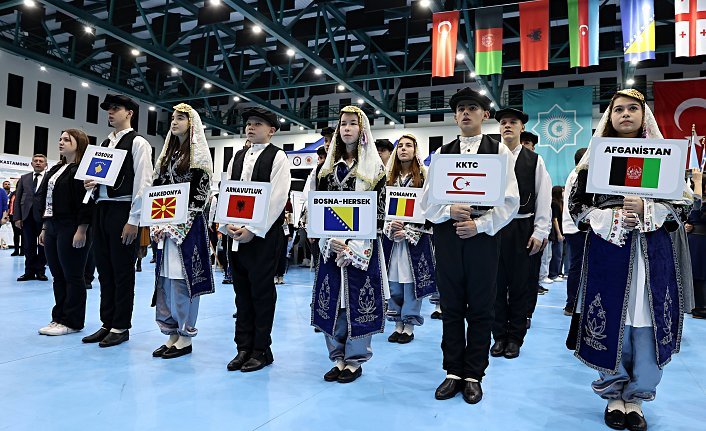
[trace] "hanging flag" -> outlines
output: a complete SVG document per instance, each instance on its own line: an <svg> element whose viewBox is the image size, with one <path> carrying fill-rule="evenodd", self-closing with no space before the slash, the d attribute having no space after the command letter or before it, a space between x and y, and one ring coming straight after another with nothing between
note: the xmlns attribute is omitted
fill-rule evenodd
<svg viewBox="0 0 706 431"><path fill-rule="evenodd" d="M677 57L688 57L706 54L706 1L702 0L678 0L674 2L675 8L675 45Z"/></svg>
<svg viewBox="0 0 706 431"><path fill-rule="evenodd" d="M689 139L689 152L687 156L687 168L689 169L696 168L700 168L701 161L697 153L697 145L698 139L696 135L695 125L692 125L692 130L691 135Z"/></svg>
<svg viewBox="0 0 706 431"><path fill-rule="evenodd" d="M609 185L620 186L650 188L658 188L661 162L661 158L649 158L627 157L613 156L611 160L609 179Z"/></svg>
<svg viewBox="0 0 706 431"><path fill-rule="evenodd" d="M654 105L654 114L660 129L665 138L676 139L689 139L691 135L689 127L694 124L697 132L706 133L706 78L689 79L666 81L657 81L653 83ZM696 151L700 161L704 156L704 147L697 144ZM703 136L697 133L696 139L697 143Z"/></svg>
<svg viewBox="0 0 706 431"><path fill-rule="evenodd" d="M524 2L519 4L520 18L521 72L548 70L549 42L549 4L548 0L539 0L531 2Z"/></svg>
<svg viewBox="0 0 706 431"><path fill-rule="evenodd" d="M599 61L599 0L568 0L569 20L570 63L571 67L585 67L598 65Z"/></svg>
<svg viewBox="0 0 706 431"><path fill-rule="evenodd" d="M620 8L622 25L624 56L626 62L630 62L634 60L639 61L655 58L655 28L654 5L653 0L620 0Z"/></svg>
<svg viewBox="0 0 706 431"><path fill-rule="evenodd" d="M432 77L453 77L456 58L456 52L459 16L459 11L433 13L432 42Z"/></svg>
<svg viewBox="0 0 706 431"><path fill-rule="evenodd" d="M502 7L493 7L475 10L475 22L476 26L475 35L475 43L476 51L475 55L476 67L476 73L480 75L502 74L502 52L503 32Z"/></svg>

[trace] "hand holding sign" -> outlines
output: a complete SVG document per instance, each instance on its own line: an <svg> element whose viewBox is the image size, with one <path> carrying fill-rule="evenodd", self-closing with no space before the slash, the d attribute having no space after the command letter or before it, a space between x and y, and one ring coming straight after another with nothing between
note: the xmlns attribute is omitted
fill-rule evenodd
<svg viewBox="0 0 706 431"><path fill-rule="evenodd" d="M95 186L99 184L110 186L114 186L127 153L125 150L89 145L86 150L77 170L75 178L79 180L84 180L84 187L88 190L84 199L84 203L88 202L93 192Z"/></svg>
<svg viewBox="0 0 706 431"><path fill-rule="evenodd" d="M425 223L425 218L420 206L422 192L422 188L400 187L387 186L386 191L386 207L385 216L386 220L396 220L415 223Z"/></svg>
<svg viewBox="0 0 706 431"><path fill-rule="evenodd" d="M144 226L186 223L188 218L188 203L190 183L179 183L171 185L159 186L146 188L143 196L140 225ZM133 241L137 233L137 227L129 228L130 225L126 225L123 231L123 241L132 237Z"/></svg>
<svg viewBox="0 0 706 431"><path fill-rule="evenodd" d="M433 154L430 170L429 202L435 204L461 204L470 205L495 206L503 204L504 199L506 176L506 155L492 154Z"/></svg>

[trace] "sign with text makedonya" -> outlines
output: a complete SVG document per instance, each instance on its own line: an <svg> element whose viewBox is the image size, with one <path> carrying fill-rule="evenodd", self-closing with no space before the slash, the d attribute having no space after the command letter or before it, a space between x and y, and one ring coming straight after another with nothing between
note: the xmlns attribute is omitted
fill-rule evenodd
<svg viewBox="0 0 706 431"><path fill-rule="evenodd" d="M178 224L187 223L190 183L178 183L178 184L150 187L146 188L143 195L142 204L140 226L147 226L165 224Z"/></svg>
<svg viewBox="0 0 706 431"><path fill-rule="evenodd" d="M125 150L89 145L86 150L78 168L75 178L81 180L92 180L99 184L110 186L114 186L127 153Z"/></svg>
<svg viewBox="0 0 706 431"><path fill-rule="evenodd" d="M307 228L308 236L312 238L331 237L350 239L375 239L377 235L377 192L372 191L366 192L312 192L308 195L308 224Z"/></svg>
<svg viewBox="0 0 706 431"><path fill-rule="evenodd" d="M430 185L429 202L433 204L462 204L486 206L494 206L503 204L506 181L506 155L492 154L433 154L429 171Z"/></svg>
<svg viewBox="0 0 706 431"><path fill-rule="evenodd" d="M648 198L681 199L684 188L684 168L686 161L688 140L664 139L593 138L590 149L587 192L616 195L634 195Z"/></svg>
<svg viewBox="0 0 706 431"><path fill-rule="evenodd" d="M227 224L232 224L240 226L263 227L267 225L268 212L272 186L270 183L223 180L220 187L216 217L216 222Z"/></svg>
<svg viewBox="0 0 706 431"><path fill-rule="evenodd" d="M420 204L423 189L419 188L405 187L398 187L386 186L386 202L385 219L416 223L425 223L425 217L421 209Z"/></svg>

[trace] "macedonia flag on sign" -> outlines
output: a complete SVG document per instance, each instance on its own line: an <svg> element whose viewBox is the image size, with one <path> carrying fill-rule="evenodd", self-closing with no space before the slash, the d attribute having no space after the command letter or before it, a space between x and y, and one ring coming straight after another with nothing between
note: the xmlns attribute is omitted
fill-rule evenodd
<svg viewBox="0 0 706 431"><path fill-rule="evenodd" d="M176 209L176 197L171 197L155 198L152 202L151 220L155 220L175 217Z"/></svg>

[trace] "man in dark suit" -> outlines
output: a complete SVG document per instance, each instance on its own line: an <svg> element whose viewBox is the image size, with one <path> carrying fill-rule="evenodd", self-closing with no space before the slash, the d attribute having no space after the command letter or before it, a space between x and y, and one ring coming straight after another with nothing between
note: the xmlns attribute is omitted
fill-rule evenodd
<svg viewBox="0 0 706 431"><path fill-rule="evenodd" d="M42 195L40 188L47 187L43 183L47 162L46 156L42 154L35 154L32 159L32 165L34 172L23 175L17 183L13 212L13 219L16 227L22 229L22 242L25 259L25 273L16 280L19 281L38 280L47 281L45 273L46 261L43 247L38 244L38 238L42 228L42 216L41 211L43 207L40 196Z"/></svg>

